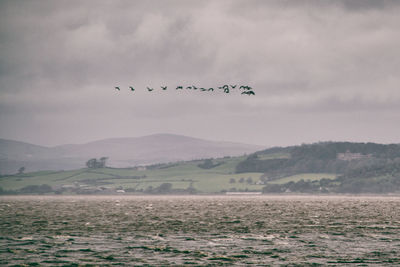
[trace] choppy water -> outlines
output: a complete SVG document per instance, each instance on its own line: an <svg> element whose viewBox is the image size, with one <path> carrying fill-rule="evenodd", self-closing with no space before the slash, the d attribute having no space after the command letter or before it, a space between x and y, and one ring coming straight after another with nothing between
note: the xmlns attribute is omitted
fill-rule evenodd
<svg viewBox="0 0 400 267"><path fill-rule="evenodd" d="M18 265L78 266L130 265L141 266L168 265L254 265L258 266L273 265L293 266L316 265L330 265L391 266L400 264L400 197L314 197L222 196L218 197L200 196L159 197L155 196L133 197L4 197L0 198L0 266Z"/></svg>

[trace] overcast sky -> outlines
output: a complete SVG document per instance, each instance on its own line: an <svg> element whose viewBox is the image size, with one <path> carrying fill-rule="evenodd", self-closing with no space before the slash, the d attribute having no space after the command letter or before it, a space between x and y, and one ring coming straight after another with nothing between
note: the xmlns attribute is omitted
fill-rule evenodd
<svg viewBox="0 0 400 267"><path fill-rule="evenodd" d="M173 133L213 140L222 140L270 146L297 144L333 140L388 143L400 143L400 1L327 1L254 1L250 0L210 1L4 1L0 2L0 137L49 146L68 143L80 143L112 137L134 137L157 133ZM227 83L252 86L256 96L241 95L237 90L226 95L222 92L176 91L175 86L217 87ZM159 85L168 85L167 91L160 90ZM154 91L148 93L146 86L155 87ZM130 92L128 86L135 86L135 92ZM114 90L114 86L121 86L121 91Z"/></svg>

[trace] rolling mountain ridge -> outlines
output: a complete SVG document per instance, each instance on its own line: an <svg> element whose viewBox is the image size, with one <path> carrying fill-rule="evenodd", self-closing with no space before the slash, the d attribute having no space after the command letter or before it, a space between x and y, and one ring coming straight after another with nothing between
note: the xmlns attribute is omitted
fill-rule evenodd
<svg viewBox="0 0 400 267"><path fill-rule="evenodd" d="M115 138L106 139L82 144L72 144L49 147L35 145L27 143L3 139L0 139L0 172L3 174L15 173L21 167L25 167L27 171L50 170L67 170L81 168L85 167L86 161L91 158L99 158L104 156L109 158L107 165L113 167L128 167L140 165L216 157L235 156L251 153L264 148L260 146L228 142L212 141L172 134L156 134L152 135L139 137Z"/></svg>
<svg viewBox="0 0 400 267"><path fill-rule="evenodd" d="M189 160L177 162L150 164L145 167L135 168L112 168L102 165L91 165L67 171L56 171L22 172L15 174L0 176L0 194L114 194L119 193L140 194L199 194L246 193L285 194L289 193L316 194L400 194L400 144L389 144L338 142L319 142L300 146L276 147L258 151L245 156L204 158L199 160ZM152 136L146 141L155 143L160 142L159 151L163 151L160 145L175 144L171 151L177 155L181 145L187 148L194 143L187 139L188 144L182 145L183 141L173 142L180 139L173 136ZM103 141L88 143L83 147L71 145L53 148L57 151L61 151L72 158L77 153L89 153L91 145L97 147L105 145ZM125 144L127 148L135 144L136 140L127 140L111 139L105 143L116 151L108 150L109 154L116 153L119 144ZM161 157L163 152L157 156Z"/></svg>

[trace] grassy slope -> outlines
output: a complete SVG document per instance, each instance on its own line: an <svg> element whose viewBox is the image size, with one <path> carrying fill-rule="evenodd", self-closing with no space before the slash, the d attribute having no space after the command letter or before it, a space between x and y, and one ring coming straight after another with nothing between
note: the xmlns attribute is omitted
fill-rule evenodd
<svg viewBox="0 0 400 267"><path fill-rule="evenodd" d="M20 189L21 188L30 185L36 185L47 184L51 186L66 184L72 183L72 178L86 171L83 169L81 170L66 171L52 172L46 172L48 171L30 173L19 175L7 176L0 178L0 185L3 189L10 190Z"/></svg>
<svg viewBox="0 0 400 267"><path fill-rule="evenodd" d="M293 181L293 182L297 182L303 179L305 181L313 181L320 180L324 178L331 179L335 179L336 177L336 175L335 174L325 173L306 173L302 174L299 174L287 177L282 178L268 182L271 184L284 184Z"/></svg>
<svg viewBox="0 0 400 267"><path fill-rule="evenodd" d="M278 152L280 153L265 154L259 153L258 155L258 159L260 160L277 159L289 159L290 157L290 153L286 153L282 152L283 153Z"/></svg>
<svg viewBox="0 0 400 267"><path fill-rule="evenodd" d="M109 187L113 188L121 186L125 189L129 188L142 189L144 190L150 186L154 188L163 183L172 183L174 189L185 189L191 186L197 190L206 193L214 193L223 190L228 190L234 187L237 189L261 190L263 186L237 182L231 185L230 180L232 178L238 181L242 177L246 179L250 176L254 182L259 181L260 173L250 173L234 174L236 164L245 158L243 157L235 157L216 160L225 162L224 163L212 169L202 169L197 166L201 161L183 162L167 168L140 171L132 169L116 169L112 168L94 169L83 169L71 171L49 172L38 172L4 177L0 178L0 185L3 189L10 190L14 190L22 188L29 185L36 185L47 184L51 186L72 185L76 183L83 185Z"/></svg>
<svg viewBox="0 0 400 267"><path fill-rule="evenodd" d="M98 169L84 169L69 171L61 171L57 172L45 171L4 177L0 178L0 186L6 190L16 190L29 185L36 185L47 184L51 186L72 185L76 184L92 186L93 187L100 186L113 188L120 187L125 189L132 188L137 190L146 189L150 186L154 188L164 183L171 183L174 189L185 189L191 186L197 190L204 193L216 193L222 190L256 190L261 191L265 185L255 183L259 181L262 173L246 173L234 174L236 165L246 157L238 157L218 159L213 162L222 162L224 163L211 169L203 169L196 166L203 161L182 162L177 164L173 164L169 167L165 168L143 170L106 168ZM323 178L335 179L335 174L301 174L283 178L269 182L276 184L282 184L290 181L309 180L319 180ZM276 158L287 157L287 155L277 154L263 155L263 157ZM254 184L243 183L239 182L240 178L246 179L251 178ZM230 183L231 178L235 178L235 183Z"/></svg>

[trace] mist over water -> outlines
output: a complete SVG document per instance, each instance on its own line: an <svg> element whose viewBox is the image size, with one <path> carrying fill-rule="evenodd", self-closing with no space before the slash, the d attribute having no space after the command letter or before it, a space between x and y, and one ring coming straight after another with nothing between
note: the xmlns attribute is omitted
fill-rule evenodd
<svg viewBox="0 0 400 267"><path fill-rule="evenodd" d="M299 196L78 196L54 197L50 196L0 197L0 265L20 264L58 266L75 264L116 265L204 265L256 265L265 264L338 265L356 263L368 266L390 266L400 263L400 222L399 197Z"/></svg>

